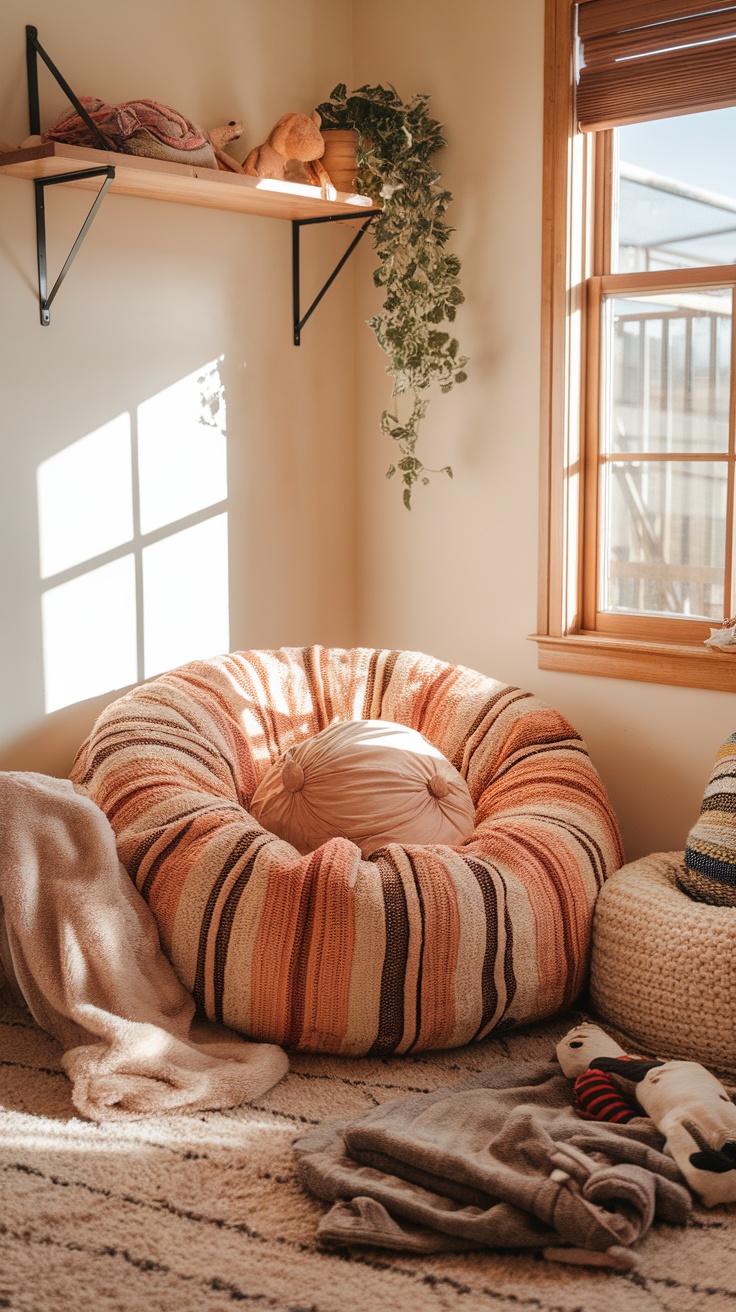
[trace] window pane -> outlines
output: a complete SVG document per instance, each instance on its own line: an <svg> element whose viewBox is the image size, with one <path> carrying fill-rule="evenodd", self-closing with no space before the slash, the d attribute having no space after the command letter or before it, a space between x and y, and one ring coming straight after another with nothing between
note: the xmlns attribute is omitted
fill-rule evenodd
<svg viewBox="0 0 736 1312"><path fill-rule="evenodd" d="M602 449L608 453L692 453L725 452L728 448L732 297L730 290L706 291L691 289L652 296L604 298L603 311L603 340Z"/></svg>
<svg viewBox="0 0 736 1312"><path fill-rule="evenodd" d="M47 591L42 595L42 616L45 695L45 708L47 713L104 692L115 690L137 681L136 597L134 556L130 554Z"/></svg>
<svg viewBox="0 0 736 1312"><path fill-rule="evenodd" d="M618 240L614 239L613 272L736 263L736 156L731 144L736 137L736 107L718 110L630 125L616 130L618 163L614 183L614 196L617 200Z"/></svg>
<svg viewBox="0 0 736 1312"><path fill-rule="evenodd" d="M41 578L47 578L101 554L132 539L133 533L130 416L125 413L45 460L37 470Z"/></svg>
<svg viewBox="0 0 736 1312"><path fill-rule="evenodd" d="M720 620L724 618L725 527L726 515L727 471L726 462L614 462L604 463L602 476L603 532L602 551L601 610Z"/></svg>
<svg viewBox="0 0 736 1312"><path fill-rule="evenodd" d="M144 677L148 678L183 663L227 651L229 647L229 624L227 514L221 514L151 545L143 549L144 644L145 648Z"/></svg>
<svg viewBox="0 0 736 1312"><path fill-rule="evenodd" d="M141 533L146 534L225 499L227 494L225 402L218 361L212 361L138 406L138 435Z"/></svg>

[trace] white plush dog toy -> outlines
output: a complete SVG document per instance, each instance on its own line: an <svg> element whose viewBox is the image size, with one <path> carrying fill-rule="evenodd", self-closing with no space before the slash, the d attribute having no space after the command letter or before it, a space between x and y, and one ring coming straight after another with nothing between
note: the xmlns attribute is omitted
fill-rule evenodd
<svg viewBox="0 0 736 1312"><path fill-rule="evenodd" d="M688 1184L707 1207L736 1200L736 1106L720 1081L700 1064L689 1061L661 1061L630 1056L596 1024L583 1024L570 1031L557 1046L557 1056L565 1076L574 1080L574 1096L579 1112L588 1118L623 1124L643 1114L650 1117L665 1139L665 1151L674 1158Z"/></svg>

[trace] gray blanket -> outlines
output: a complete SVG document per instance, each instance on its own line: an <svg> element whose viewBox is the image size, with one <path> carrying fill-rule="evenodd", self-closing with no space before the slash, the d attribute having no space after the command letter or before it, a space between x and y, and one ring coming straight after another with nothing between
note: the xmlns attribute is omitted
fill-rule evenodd
<svg viewBox="0 0 736 1312"><path fill-rule="evenodd" d="M389 1101L355 1122L321 1127L295 1142L300 1179L313 1194L334 1204L319 1226L319 1238L331 1244L369 1244L420 1252L469 1249L478 1247L540 1249L548 1258L625 1267L636 1265L628 1247L646 1234L654 1219L683 1224L691 1211L691 1198L675 1163L662 1152L664 1141L649 1118L638 1118L624 1127L579 1119L571 1109L571 1085L557 1065L504 1064L477 1079L427 1095L417 1095Z"/></svg>

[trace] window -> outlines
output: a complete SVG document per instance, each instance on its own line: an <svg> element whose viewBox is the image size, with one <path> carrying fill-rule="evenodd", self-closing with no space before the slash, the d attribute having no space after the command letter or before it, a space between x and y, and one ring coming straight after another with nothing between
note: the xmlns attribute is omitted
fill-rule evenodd
<svg viewBox="0 0 736 1312"><path fill-rule="evenodd" d="M540 667L728 690L736 690L736 659L703 646L711 629L736 612L736 571L733 560L736 466L736 374L732 325L736 278L736 119L736 3L712 0L699 6L692 0L547 0L543 344L542 572L537 636Z"/></svg>

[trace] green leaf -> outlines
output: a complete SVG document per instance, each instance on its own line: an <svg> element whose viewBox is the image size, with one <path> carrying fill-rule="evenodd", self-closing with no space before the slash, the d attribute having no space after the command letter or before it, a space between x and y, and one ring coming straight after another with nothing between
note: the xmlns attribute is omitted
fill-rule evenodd
<svg viewBox="0 0 736 1312"><path fill-rule="evenodd" d="M432 156L445 145L442 125L429 114L429 95L420 92L404 103L393 85L364 85L349 92L345 83L337 83L328 100L318 107L326 127L351 127L357 134L358 187L382 210L369 229L378 264L373 273L374 285L382 291L383 308L367 321L387 359L386 369L392 381L392 397L411 394L411 412L403 422L393 413L384 410L380 422L381 432L397 445L399 460L389 466L388 477L401 470L404 504L409 508L412 487L420 480L424 486L434 470L426 470L415 450L429 401L423 395L435 385L442 394L465 379L466 358L460 355L457 340L440 325L454 322L456 308L465 300L459 286L460 260L444 248L453 230L444 219L453 195L443 186Z"/></svg>

